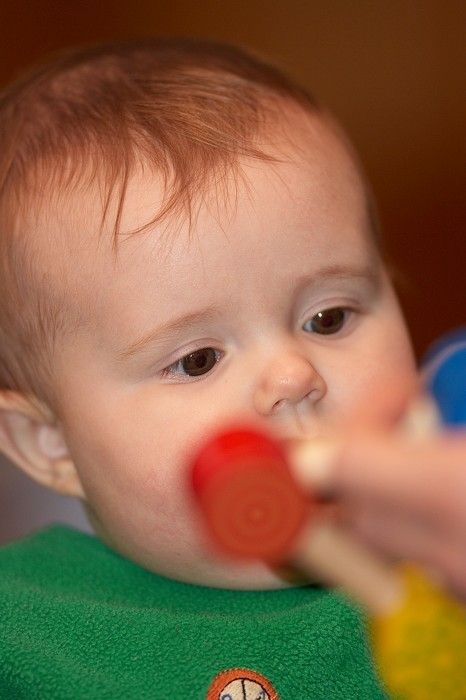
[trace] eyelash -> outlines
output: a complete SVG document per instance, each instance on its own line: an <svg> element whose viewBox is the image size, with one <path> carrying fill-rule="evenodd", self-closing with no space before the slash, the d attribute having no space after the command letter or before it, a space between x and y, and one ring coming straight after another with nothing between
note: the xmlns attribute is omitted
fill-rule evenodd
<svg viewBox="0 0 466 700"><path fill-rule="evenodd" d="M185 378L181 381L189 382L198 381L204 377L208 376L223 356L224 353L209 346L205 346L185 355L178 360L162 370L161 375L164 378ZM346 326L350 318L357 310L348 307L336 306L324 309L318 312L302 325L302 329L306 332L315 333L318 335L338 335L340 331ZM215 361L210 369L197 375L190 375L185 372L183 368L183 362L203 351L208 351L210 350L215 353ZM337 312L342 314L340 318L341 324L336 331L331 330L318 333L314 330L307 331L304 327L308 324L317 323L316 319L323 321L323 316L330 312Z"/></svg>
<svg viewBox="0 0 466 700"><path fill-rule="evenodd" d="M323 322L322 332L316 334L321 335L337 335L347 324L351 316L355 314L356 310L348 307L338 306L333 307L329 307L320 311L315 314L307 321L303 324L302 328L308 332L304 327L308 324L312 324L312 322L315 326L318 321ZM324 315L333 312L334 316L337 311L340 316L338 320L342 323L340 324L336 331L331 329L325 332L325 322ZM315 328L314 331L308 331L316 333Z"/></svg>
<svg viewBox="0 0 466 700"><path fill-rule="evenodd" d="M190 382L197 381L203 377L210 374L212 370L217 364L223 355L224 353L209 346L201 348L185 355L175 362L163 369L161 373L163 378L172 378L176 377L178 378L183 377L186 382ZM211 369L204 373L194 376L189 375L182 370L182 363L190 357L202 352L204 350L212 350L215 354L215 362Z"/></svg>

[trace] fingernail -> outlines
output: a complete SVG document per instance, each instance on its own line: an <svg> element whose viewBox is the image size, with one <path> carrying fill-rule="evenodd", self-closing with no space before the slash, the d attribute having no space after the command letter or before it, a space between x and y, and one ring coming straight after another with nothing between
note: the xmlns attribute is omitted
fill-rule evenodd
<svg viewBox="0 0 466 700"><path fill-rule="evenodd" d="M439 427L441 422L439 412L433 400L429 397L425 396L421 396L412 401L404 417L400 427L405 434L414 439L423 439L428 436L433 435L439 432Z"/></svg>
<svg viewBox="0 0 466 700"><path fill-rule="evenodd" d="M304 488L314 488L320 491L324 491L330 487L332 479L332 469L336 454L338 450L338 443L327 439L312 439L310 440L304 440L293 445L290 450L291 468L296 478Z"/></svg>

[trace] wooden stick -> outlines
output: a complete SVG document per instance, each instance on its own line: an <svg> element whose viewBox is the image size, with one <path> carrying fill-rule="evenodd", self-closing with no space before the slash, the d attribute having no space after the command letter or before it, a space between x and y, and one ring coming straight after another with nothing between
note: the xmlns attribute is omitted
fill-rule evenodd
<svg viewBox="0 0 466 700"><path fill-rule="evenodd" d="M390 566L331 523L317 523L313 522L306 529L299 539L291 558L293 564L313 577L317 574L326 584L339 587L374 614L385 614L396 608L402 602L404 594L403 585L396 571Z"/></svg>

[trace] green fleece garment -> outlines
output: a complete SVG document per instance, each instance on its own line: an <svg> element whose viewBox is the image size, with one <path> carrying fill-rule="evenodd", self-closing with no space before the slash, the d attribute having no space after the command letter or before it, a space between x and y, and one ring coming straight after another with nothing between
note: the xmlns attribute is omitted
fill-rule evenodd
<svg viewBox="0 0 466 700"><path fill-rule="evenodd" d="M338 594L313 585L276 591L233 591L185 584L150 573L112 551L94 537L60 526L55 526L0 549L0 698L8 700L119 700L210 700L212 693L208 690L217 674L232 668L254 671L271 683L280 700L381 700L386 697L373 670L362 621L357 610ZM268 697L259 681L245 680L249 675L243 671L236 674L244 680L233 681L236 672L225 676L225 690L216 691L215 700L261 700Z"/></svg>

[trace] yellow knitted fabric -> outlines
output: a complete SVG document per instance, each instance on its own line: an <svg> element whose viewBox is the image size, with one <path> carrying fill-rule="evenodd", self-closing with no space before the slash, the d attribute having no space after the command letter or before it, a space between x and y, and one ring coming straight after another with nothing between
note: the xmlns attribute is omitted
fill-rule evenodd
<svg viewBox="0 0 466 700"><path fill-rule="evenodd" d="M407 565L399 569L405 583L406 597L401 606L392 614L371 619L370 628L373 645L373 652L381 674L393 698L408 700L466 700L466 609L447 596L430 582L413 566Z"/></svg>

